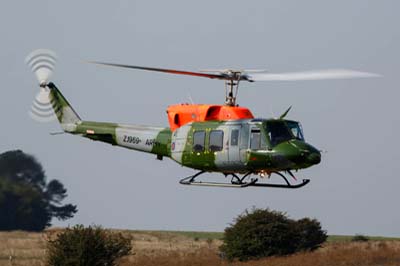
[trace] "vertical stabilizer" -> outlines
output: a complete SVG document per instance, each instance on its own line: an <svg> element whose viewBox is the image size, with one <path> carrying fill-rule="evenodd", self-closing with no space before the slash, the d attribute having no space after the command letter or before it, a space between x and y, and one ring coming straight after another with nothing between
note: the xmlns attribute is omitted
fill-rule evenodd
<svg viewBox="0 0 400 266"><path fill-rule="evenodd" d="M50 90L50 94L49 95L52 106L57 118L59 121L63 129L68 132L71 132L75 130L77 124L81 123L81 119L79 116L66 99L54 84L54 83L50 82L47 86Z"/></svg>

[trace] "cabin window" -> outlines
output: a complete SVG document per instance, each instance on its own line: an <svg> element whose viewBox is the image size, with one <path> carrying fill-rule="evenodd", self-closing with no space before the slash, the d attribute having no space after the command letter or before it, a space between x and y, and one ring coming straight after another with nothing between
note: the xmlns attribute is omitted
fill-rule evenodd
<svg viewBox="0 0 400 266"><path fill-rule="evenodd" d="M240 136L240 149L248 149L249 143L249 132L250 134L249 125L247 124L243 124L241 129Z"/></svg>
<svg viewBox="0 0 400 266"><path fill-rule="evenodd" d="M256 150L260 149L261 145L261 134L260 129L256 128L252 129L251 130L250 145L250 149Z"/></svg>
<svg viewBox="0 0 400 266"><path fill-rule="evenodd" d="M238 144L239 134L239 130L237 129L233 129L231 132L231 146L237 146Z"/></svg>
<svg viewBox="0 0 400 266"><path fill-rule="evenodd" d="M209 139L209 150L212 151L221 151L223 148L223 134L224 134L222 130L213 130L210 132Z"/></svg>
<svg viewBox="0 0 400 266"><path fill-rule="evenodd" d="M204 151L205 141L205 131L197 131L193 133L193 151L198 152Z"/></svg>

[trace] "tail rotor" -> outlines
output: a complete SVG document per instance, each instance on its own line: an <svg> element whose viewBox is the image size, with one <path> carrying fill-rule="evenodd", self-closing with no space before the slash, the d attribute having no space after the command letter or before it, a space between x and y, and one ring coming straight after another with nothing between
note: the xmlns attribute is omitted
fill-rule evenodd
<svg viewBox="0 0 400 266"><path fill-rule="evenodd" d="M54 70L57 59L56 55L53 51L45 49L39 49L32 52L26 57L25 62L30 68L35 75L37 79L39 84L40 90L36 96L30 109L29 114L33 119L39 122L49 122L55 120L56 118L51 101L49 96L50 90L48 87L49 82Z"/></svg>

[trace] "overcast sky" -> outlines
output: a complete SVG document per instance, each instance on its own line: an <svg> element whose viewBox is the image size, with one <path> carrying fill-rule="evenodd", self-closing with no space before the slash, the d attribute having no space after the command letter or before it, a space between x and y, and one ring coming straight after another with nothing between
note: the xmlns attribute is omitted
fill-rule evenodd
<svg viewBox="0 0 400 266"><path fill-rule="evenodd" d="M77 204L79 211L74 218L64 222L54 221L54 225L99 224L105 227L133 229L202 230L222 231L238 214L253 206L287 212L292 218L315 217L330 234L357 234L400 236L399 188L400 150L397 136L400 129L398 105L399 94L400 1L264 1L177 1L37 1L2 1L0 5L0 69L1 85L0 108L0 150L21 149L36 156L43 165L49 179L57 178L67 187L69 196L65 201ZM267 82L241 84L238 103L250 108L257 117L277 116L293 104L288 118L302 121L307 141L324 151L321 164L298 173L299 178L308 177L313 179L308 186L295 191L256 188L234 189L191 187L179 185L178 180L195 172L166 159L158 162L153 156L69 135L48 135L61 130L57 123L41 124L28 117L28 111L38 89L37 82L24 61L26 55L37 47L55 50L59 59L53 80L83 119L148 125L167 126L166 107L171 104L188 102L190 97L197 103L224 103L223 82L199 78L107 68L86 64L82 60L99 60L139 65L194 70L209 68L261 68L273 72L336 68L347 68L382 74L384 78L334 81Z"/></svg>

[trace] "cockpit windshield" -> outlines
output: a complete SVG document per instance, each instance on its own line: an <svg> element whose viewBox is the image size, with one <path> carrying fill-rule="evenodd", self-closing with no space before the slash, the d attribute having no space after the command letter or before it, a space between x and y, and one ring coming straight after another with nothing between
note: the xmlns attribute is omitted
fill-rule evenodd
<svg viewBox="0 0 400 266"><path fill-rule="evenodd" d="M292 132L296 139L304 141L304 136L301 124L299 122L291 121L287 121L287 120L285 121L288 126Z"/></svg>
<svg viewBox="0 0 400 266"><path fill-rule="evenodd" d="M265 124L265 128L267 132L271 145L274 146L278 144L292 139L296 139L304 141L304 139L302 129L300 123L293 121L283 120L285 121L279 120L277 121L267 121Z"/></svg>

